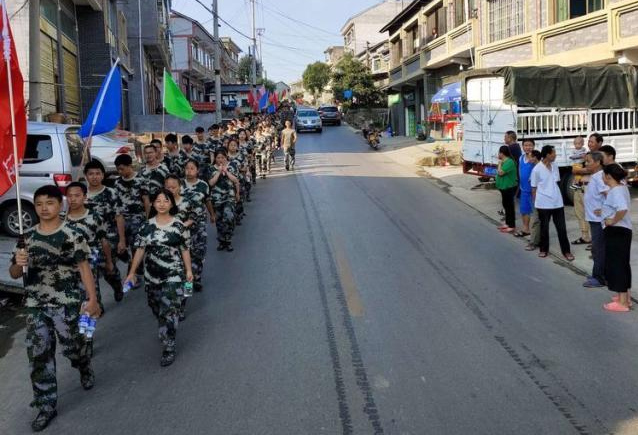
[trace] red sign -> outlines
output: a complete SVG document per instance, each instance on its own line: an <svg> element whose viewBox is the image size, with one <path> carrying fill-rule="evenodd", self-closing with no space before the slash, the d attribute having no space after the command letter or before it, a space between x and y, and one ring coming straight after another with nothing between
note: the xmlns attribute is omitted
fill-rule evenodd
<svg viewBox="0 0 638 435"><path fill-rule="evenodd" d="M215 102L191 102L192 109L197 112L214 112L216 111L216 107Z"/></svg>

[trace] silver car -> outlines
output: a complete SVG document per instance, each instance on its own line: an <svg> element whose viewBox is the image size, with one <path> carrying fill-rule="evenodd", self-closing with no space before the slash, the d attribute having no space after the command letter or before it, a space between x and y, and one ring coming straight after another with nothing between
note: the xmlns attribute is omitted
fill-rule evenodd
<svg viewBox="0 0 638 435"><path fill-rule="evenodd" d="M310 130L316 131L320 133L322 132L322 122L319 113L315 109L309 108L298 108L295 118L295 127L297 132L305 131Z"/></svg>
<svg viewBox="0 0 638 435"><path fill-rule="evenodd" d="M25 229L29 228L37 223L37 217L33 204L33 195L39 187L49 184L55 184L63 191L70 182L78 179L81 172L82 155L84 151L84 144L78 134L78 127L69 125L37 122L29 122L27 128L27 141L23 164L20 169L23 224ZM0 222L6 233L16 237L19 233L16 186L0 197Z"/></svg>

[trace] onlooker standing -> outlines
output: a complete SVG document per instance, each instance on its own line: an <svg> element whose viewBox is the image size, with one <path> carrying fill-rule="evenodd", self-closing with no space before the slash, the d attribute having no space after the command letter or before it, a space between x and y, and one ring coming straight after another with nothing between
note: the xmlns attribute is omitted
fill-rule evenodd
<svg viewBox="0 0 638 435"><path fill-rule="evenodd" d="M602 217L596 214L596 210L600 210L604 201L608 188L603 179L603 153L599 152L592 152L587 155L586 160L587 167L590 172L589 181L585 188L584 201L585 216L590 227L592 250L593 265L592 272L583 285L588 288L603 287L605 280L604 276L605 254L605 242L603 228L601 224Z"/></svg>
<svg viewBox="0 0 638 435"><path fill-rule="evenodd" d="M503 208L505 212L505 225L499 227L499 231L508 233L515 231L515 197L517 190L517 172L516 165L513 160L508 146L501 146L498 153L499 160L496 178L496 187L501 192Z"/></svg>
<svg viewBox="0 0 638 435"><path fill-rule="evenodd" d="M506 131L504 138L504 142L508 147L510 151L511 157L517 165L522 154L521 147L517 141L517 137L516 132L512 131Z"/></svg>
<svg viewBox="0 0 638 435"><path fill-rule="evenodd" d="M584 139L579 136L573 140L574 149L569 158L573 162L572 167L572 172L574 176L574 183L569 187L574 190L573 199L574 212L579 223L581 233L580 237L571 243L575 245L586 244L591 244L591 238L589 229L589 225L586 219L584 205L584 194L583 189L584 183L588 182L589 174L578 174L577 171L584 169L584 160L586 153L584 146Z"/></svg>
<svg viewBox="0 0 638 435"><path fill-rule="evenodd" d="M532 188L530 182L531 173L534 166L532 153L535 147L535 143L533 139L526 139L522 141L524 154L520 157L518 166L519 172L519 183L520 197L519 208L523 224L522 230L516 232L514 236L523 237L530 235L530 217L533 211L532 196Z"/></svg>
<svg viewBox="0 0 638 435"><path fill-rule="evenodd" d="M540 244L540 220L538 215L538 211L534 208L534 202L533 198L531 199L532 207L532 211L530 219L530 236L528 245L526 247L526 251L532 251L536 249ZM530 161L533 165L532 170L541 160L541 153L537 150L533 150L530 155ZM530 190L531 188L531 180L530 181ZM532 197L531 191L530 192L530 197ZM529 177L531 178L531 172Z"/></svg>
<svg viewBox="0 0 638 435"><path fill-rule="evenodd" d="M605 145L601 147L600 147L599 151L603 154L603 165L605 166L609 165L614 164L616 163L615 159L616 155L616 152L614 147L609 145Z"/></svg>
<svg viewBox="0 0 638 435"><path fill-rule="evenodd" d="M569 241L567 237L563 199L557 183L560 181L560 177L558 167L553 163L556 157L556 153L554 147L550 145L545 145L541 151L542 162L536 165L532 171L531 179L532 193L539 216L541 227L541 236L539 257L547 257L549 250L549 223L552 218L557 232L562 253L566 260L573 261L575 257L571 254Z"/></svg>
<svg viewBox="0 0 638 435"><path fill-rule="evenodd" d="M626 171L618 164L612 164L604 166L604 182L609 188L600 213L603 220L605 243L605 277L609 291L618 293L611 302L604 305L607 311L624 312L629 311L630 303L629 289L631 288L632 278L630 259L630 255L632 235L632 226L630 216L630 194L624 181L627 175Z"/></svg>

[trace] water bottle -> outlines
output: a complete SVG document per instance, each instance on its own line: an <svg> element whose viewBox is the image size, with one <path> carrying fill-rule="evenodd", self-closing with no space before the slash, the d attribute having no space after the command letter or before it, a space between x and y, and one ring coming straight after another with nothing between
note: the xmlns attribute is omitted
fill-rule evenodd
<svg viewBox="0 0 638 435"><path fill-rule="evenodd" d="M95 269L97 266L99 262L99 253L97 250L93 249L92 248L89 258L89 262L90 264L92 269Z"/></svg>
<svg viewBox="0 0 638 435"><path fill-rule="evenodd" d="M93 317L88 317L88 327L87 325L85 336L88 341L92 341L93 337L96 327L97 319Z"/></svg>
<svg viewBox="0 0 638 435"><path fill-rule="evenodd" d="M135 286L131 281L127 280L123 283L123 285L122 289L124 294L128 293L131 289L132 290Z"/></svg>
<svg viewBox="0 0 638 435"><path fill-rule="evenodd" d="M184 297L189 297L193 296L193 283L188 281L184 283L183 286Z"/></svg>
<svg viewBox="0 0 638 435"><path fill-rule="evenodd" d="M81 335L85 335L88 325L89 321L89 317L87 313L82 313L78 322L79 332Z"/></svg>

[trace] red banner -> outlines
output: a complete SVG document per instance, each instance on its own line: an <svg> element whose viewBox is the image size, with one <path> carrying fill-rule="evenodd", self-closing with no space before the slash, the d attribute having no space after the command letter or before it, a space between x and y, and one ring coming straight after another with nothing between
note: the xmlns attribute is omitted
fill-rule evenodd
<svg viewBox="0 0 638 435"><path fill-rule="evenodd" d="M17 167L21 163L24 156L26 144L27 124L26 109L23 90L23 79L18 62L17 54L10 27L5 2L1 0L0 6L0 112L4 115L0 117L0 195L4 194L15 184ZM9 88L10 86L13 92L13 110L15 121L15 128L18 151L18 162L14 160L13 145L11 110Z"/></svg>
<svg viewBox="0 0 638 435"><path fill-rule="evenodd" d="M191 102L191 106L193 110L193 111L200 112L215 112L216 108L216 106L215 102Z"/></svg>

